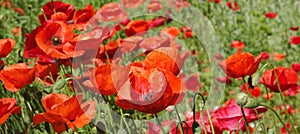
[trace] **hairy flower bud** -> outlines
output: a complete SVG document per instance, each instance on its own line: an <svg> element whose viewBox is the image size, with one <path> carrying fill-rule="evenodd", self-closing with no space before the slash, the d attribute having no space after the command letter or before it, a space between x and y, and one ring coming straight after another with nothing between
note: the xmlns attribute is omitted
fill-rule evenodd
<svg viewBox="0 0 300 134"><path fill-rule="evenodd" d="M248 95L245 93L239 93L236 97L236 101L237 105L241 106L245 106L248 102Z"/></svg>

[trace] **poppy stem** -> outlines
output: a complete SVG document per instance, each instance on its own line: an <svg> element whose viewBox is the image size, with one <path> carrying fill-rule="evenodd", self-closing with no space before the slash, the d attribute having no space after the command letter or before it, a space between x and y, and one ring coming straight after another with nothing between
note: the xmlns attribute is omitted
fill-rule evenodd
<svg viewBox="0 0 300 134"><path fill-rule="evenodd" d="M205 105L205 100L202 94L200 93L195 93L194 97L193 98L193 104L194 102L193 109L193 121L192 128L192 132L195 133L196 129L196 128L200 126L196 121L196 105L197 95L199 95L201 97L204 104L201 108L200 111L202 113L203 108Z"/></svg>
<svg viewBox="0 0 300 134"><path fill-rule="evenodd" d="M163 134L166 134L166 132L165 132L161 123L157 115L158 114L154 114L155 117L158 123L161 130L162 130Z"/></svg>
<svg viewBox="0 0 300 134"><path fill-rule="evenodd" d="M291 127L294 132L297 133L298 132L294 127L294 123L292 119L291 120L292 117L289 113L286 107L286 103L284 98L282 94L282 92L279 81L278 76L273 65L272 65L274 72L274 73L276 77L276 81L279 92L280 97L283 105L284 105L283 108L284 106L284 110L286 114L288 119L291 124L292 127Z"/></svg>
<svg viewBox="0 0 300 134"><path fill-rule="evenodd" d="M181 134L183 131L183 127L181 123L180 124L181 120L181 119L177 108L175 104L174 108L176 112L180 125L180 130Z"/></svg>
<svg viewBox="0 0 300 134"><path fill-rule="evenodd" d="M244 110L242 106L240 107L242 112L243 116L246 126L247 133L250 134L249 125L246 117L244 111Z"/></svg>
<svg viewBox="0 0 300 134"><path fill-rule="evenodd" d="M286 126L277 113L273 108L269 106L264 104L260 104L260 106L263 106L267 108L272 111L279 120L286 130L287 130L288 134L292 133L290 131Z"/></svg>
<svg viewBox="0 0 300 134"><path fill-rule="evenodd" d="M66 123L64 124L67 132L69 132L68 129L68 127Z"/></svg>

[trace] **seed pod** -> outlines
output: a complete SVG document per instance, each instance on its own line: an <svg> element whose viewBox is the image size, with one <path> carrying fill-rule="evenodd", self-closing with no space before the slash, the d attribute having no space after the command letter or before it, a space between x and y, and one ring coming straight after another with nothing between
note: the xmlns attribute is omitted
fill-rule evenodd
<svg viewBox="0 0 300 134"><path fill-rule="evenodd" d="M245 93L239 93L236 97L236 103L240 106L245 106L248 102L248 95Z"/></svg>
<svg viewBox="0 0 300 134"><path fill-rule="evenodd" d="M244 106L247 108L255 108L259 106L260 105L259 101L255 100L257 99L251 98L249 96L247 104Z"/></svg>

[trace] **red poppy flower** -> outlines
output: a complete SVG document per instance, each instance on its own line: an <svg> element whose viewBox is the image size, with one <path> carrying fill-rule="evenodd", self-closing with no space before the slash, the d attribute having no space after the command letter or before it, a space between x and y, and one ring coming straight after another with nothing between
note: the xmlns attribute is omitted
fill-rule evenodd
<svg viewBox="0 0 300 134"><path fill-rule="evenodd" d="M224 83L228 84L232 83L231 79L226 76L221 76L223 77L216 78L217 81L221 83Z"/></svg>
<svg viewBox="0 0 300 134"><path fill-rule="evenodd" d="M81 128L87 124L90 123L91 119L95 116L96 112L96 102L94 101L87 101L83 104L81 101L82 96L77 96L79 97L74 96L70 98L63 94L59 94L53 93L48 95L47 95L42 99L42 103L44 107L46 112L44 113L40 113L35 115L33 119L34 126L35 126L42 122L48 122L52 124L55 131L56 132L60 133L70 128L73 129L77 128Z"/></svg>
<svg viewBox="0 0 300 134"><path fill-rule="evenodd" d="M131 36L129 37L128 37L124 39L120 39L120 45L121 43L120 49L121 47L122 52L128 52L135 51L140 48L138 46L143 39L143 37L139 36Z"/></svg>
<svg viewBox="0 0 300 134"><path fill-rule="evenodd" d="M145 1L146 0L121 0L122 5L126 8L136 8L143 4Z"/></svg>
<svg viewBox="0 0 300 134"><path fill-rule="evenodd" d="M164 25L166 23L168 23L172 21L172 19L163 17L160 17L152 19L149 27L152 28L158 27Z"/></svg>
<svg viewBox="0 0 300 134"><path fill-rule="evenodd" d="M190 27L182 27L181 26L180 31L184 33L185 37L190 38L194 37L193 36L192 31Z"/></svg>
<svg viewBox="0 0 300 134"><path fill-rule="evenodd" d="M269 100L273 100L272 99L274 95L273 93L267 93L269 94L264 94L262 95L263 99Z"/></svg>
<svg viewBox="0 0 300 134"><path fill-rule="evenodd" d="M114 21L122 21L126 19L127 17L127 16L126 12L123 11L122 6L115 2L110 2L112 3L108 3L102 6L97 13L98 14L97 17L99 14L102 20L103 21L107 22Z"/></svg>
<svg viewBox="0 0 300 134"><path fill-rule="evenodd" d="M198 73L196 73L192 75L185 80L185 84L187 89L195 92L199 92L199 90L202 86L199 81L199 76L200 74Z"/></svg>
<svg viewBox="0 0 300 134"><path fill-rule="evenodd" d="M51 17L56 11L56 13L61 12L65 14L66 14L67 18L67 20L71 20L75 11L75 7L73 5L64 3L65 2L55 1L53 2L49 2L45 4L42 8L44 13L40 15L39 16L39 21L40 23L44 23L46 21L45 19L45 15L47 20L51 19Z"/></svg>
<svg viewBox="0 0 300 134"><path fill-rule="evenodd" d="M216 53L215 58L220 60L224 59L222 55L223 54L217 54Z"/></svg>
<svg viewBox="0 0 300 134"><path fill-rule="evenodd" d="M155 0L151 0L148 5L147 7L147 11L151 13L156 12L162 9L163 7L162 8L162 3L159 1Z"/></svg>
<svg viewBox="0 0 300 134"><path fill-rule="evenodd" d="M230 100L226 105L225 107L220 108L215 111L213 116L211 117L213 121L214 127L222 132L222 131L227 130L231 132L235 130L245 130L245 123L243 119L243 115L240 108L241 107L236 104L235 100ZM259 108L251 109L244 108L245 115L248 122L252 122L261 118L261 115L259 114L266 112L267 110L267 108L261 107L257 107ZM258 112L258 116L257 114Z"/></svg>
<svg viewBox="0 0 300 134"><path fill-rule="evenodd" d="M208 2L212 2L220 4L221 2L222 4L222 0L208 0Z"/></svg>
<svg viewBox="0 0 300 134"><path fill-rule="evenodd" d="M0 125L2 125L7 120L10 115L10 114L14 113L12 114L19 114L21 110L21 107L20 106L16 106L16 102L18 102L13 98L1 98L0 101Z"/></svg>
<svg viewBox="0 0 300 134"><path fill-rule="evenodd" d="M257 86L255 86L252 90L248 84L243 84L241 87L242 91L247 92L248 90L250 94L254 97L256 97L256 98L260 96L261 92L260 88Z"/></svg>
<svg viewBox="0 0 300 134"><path fill-rule="evenodd" d="M273 60L278 61L284 60L284 59L286 55L282 53L278 53L274 52L273 55Z"/></svg>
<svg viewBox="0 0 300 134"><path fill-rule="evenodd" d="M73 22L76 24L84 24L88 22L94 15L95 13L94 8L90 5L89 4L83 9L77 10L74 14L73 18Z"/></svg>
<svg viewBox="0 0 300 134"><path fill-rule="evenodd" d="M54 58L65 59L69 58L73 56L74 47L70 42L73 38L74 34L72 28L65 24L66 23L58 22L48 22L43 28L43 29L39 31L36 35L35 39L38 47L44 52L48 55Z"/></svg>
<svg viewBox="0 0 300 134"><path fill-rule="evenodd" d="M180 102L181 102L184 96L185 92L185 86L182 80L170 72L168 71L162 71L156 68L145 70L141 67L131 67L130 79L126 81L124 85L120 89L117 95L116 102L117 105L125 109L132 109L137 110L144 113L154 114L159 112L171 105L175 105Z"/></svg>
<svg viewBox="0 0 300 134"><path fill-rule="evenodd" d="M146 57L144 61L144 65L145 69L157 68L164 69L171 72L175 75L178 75L188 55L188 53L186 52L181 55L180 55L178 50L176 49L178 48L170 47L162 47L157 49L156 49L149 53Z"/></svg>
<svg viewBox="0 0 300 134"><path fill-rule="evenodd" d="M225 106L219 108L214 111L210 111L211 118L212 124L214 128L214 132L217 134L222 134L225 130L230 131L231 134L234 131L238 131L242 130L245 131L245 123L243 119L243 115L240 108L235 102L235 100L231 99L225 104ZM201 131L202 129L202 133L204 133L204 129L206 129L206 132L210 134L212 133L212 130L210 126L210 122L206 111L202 111L202 118L200 118L200 112L196 112L196 121L200 126ZM263 107L259 107L254 109L250 109L244 108L244 111L248 122L252 122L261 118L261 113L263 113L267 111L267 109ZM188 125L189 126L186 126L184 123L183 127L184 133L191 134L192 134L192 125L194 121L193 116L192 114L186 114L186 121ZM180 133L180 132L179 128L177 133L175 128L172 128L170 134ZM186 132L186 127L187 127L189 132ZM201 124L204 123L203 125Z"/></svg>
<svg viewBox="0 0 300 134"><path fill-rule="evenodd" d="M5 88L11 92L15 92L19 91L22 87L29 84L33 82L35 77L35 69L30 69L27 65L23 63L21 63L17 64L11 65L0 71L0 79L4 84Z"/></svg>
<svg viewBox="0 0 300 134"><path fill-rule="evenodd" d="M282 92L290 88L297 87L298 83L298 75L293 69L281 67L277 67L274 69L268 70L262 74L262 76L260 80L260 83L265 85L266 86L271 90L275 92L279 92L278 86L277 83L276 76L277 76L278 77L278 81L280 86L280 88ZM276 73L276 75L275 76L275 71Z"/></svg>
<svg viewBox="0 0 300 134"><path fill-rule="evenodd" d="M13 49L16 43L13 39L7 38L5 39L0 39L0 58L6 57Z"/></svg>
<svg viewBox="0 0 300 134"><path fill-rule="evenodd" d="M95 68L93 73L91 75L91 81L98 89L100 94L102 94L107 96L116 94L119 89L124 83L126 80L126 76L128 76L128 72L125 67L118 66L116 65L106 64Z"/></svg>
<svg viewBox="0 0 300 134"><path fill-rule="evenodd" d="M170 45L170 41L169 39L158 36L156 36L152 37L146 38L141 41L139 45L141 46L139 47L146 49L146 51L150 51L161 47L169 47Z"/></svg>
<svg viewBox="0 0 300 134"><path fill-rule="evenodd" d="M24 16L25 12L22 8L14 7L14 11L18 13L18 14L22 16L23 14Z"/></svg>
<svg viewBox="0 0 300 134"><path fill-rule="evenodd" d="M148 31L150 25L148 21L138 20L133 21L129 22L125 29L124 33L125 31L125 33L128 37L134 35L139 34L137 35L141 35L145 34L146 31Z"/></svg>
<svg viewBox="0 0 300 134"><path fill-rule="evenodd" d="M52 64L54 63L46 64L38 64L38 63L34 65L35 70L36 70L35 74L39 79L40 77L40 82L43 83L44 83L48 85L52 85L54 80L56 80L58 76L59 70L58 64Z"/></svg>
<svg viewBox="0 0 300 134"><path fill-rule="evenodd" d="M297 27L290 27L290 30L294 31L298 31L299 30L299 26L295 26Z"/></svg>
<svg viewBox="0 0 300 134"><path fill-rule="evenodd" d="M237 52L241 52L242 50L245 46L245 44L243 42L239 41L233 41L230 46L235 48L239 51Z"/></svg>
<svg viewBox="0 0 300 134"><path fill-rule="evenodd" d="M13 32L11 33L17 36L20 36L22 32L21 33L21 28L17 27L13 28L11 32Z"/></svg>
<svg viewBox="0 0 300 134"><path fill-rule="evenodd" d="M38 47L35 39L36 35L40 30L41 32L42 26L39 26L29 34L27 34L25 35L26 39L24 49L24 58L35 58L39 61L37 62L46 63L55 63L55 59L52 57L51 57L48 55Z"/></svg>
<svg viewBox="0 0 300 134"><path fill-rule="evenodd" d="M175 27L168 27L163 29L162 28L160 35L163 37L168 37L172 39L176 38L180 33L181 33L179 29Z"/></svg>
<svg viewBox="0 0 300 134"><path fill-rule="evenodd" d="M260 63L261 57L254 58L254 57L252 54L245 52L241 53L237 53L232 55L225 60L220 61L219 64L223 71L230 77L235 78L244 77L248 75L251 75L256 72Z"/></svg>
<svg viewBox="0 0 300 134"><path fill-rule="evenodd" d="M293 63L291 66L291 68L295 71L299 73L300 71L300 63Z"/></svg>
<svg viewBox="0 0 300 134"><path fill-rule="evenodd" d="M233 10L234 11L238 11L239 9L238 3L235 1L233 2L227 2L226 4L228 7L229 8Z"/></svg>
<svg viewBox="0 0 300 134"><path fill-rule="evenodd" d="M98 52L97 57L98 58L102 59L104 61L108 60L107 57L108 55L108 58L111 58L109 59L113 58L114 55L117 50L120 46L119 41L110 41L109 43L104 46L105 45L101 45Z"/></svg>
<svg viewBox="0 0 300 134"><path fill-rule="evenodd" d="M284 128L286 127L281 127L280 132L282 134L288 134L288 131ZM288 128L291 133L293 132L291 127L290 123L287 123L285 124L287 128Z"/></svg>
<svg viewBox="0 0 300 134"><path fill-rule="evenodd" d="M272 19L276 18L277 14L273 12L269 12L265 13L265 16L268 18Z"/></svg>
<svg viewBox="0 0 300 134"><path fill-rule="evenodd" d="M292 45L296 45L300 44L300 36L293 36L291 37L290 38L290 42Z"/></svg>
<svg viewBox="0 0 300 134"><path fill-rule="evenodd" d="M0 5L1 4L0 6L5 7L3 8L8 8L12 7L13 3L12 4L12 0L3 0L5 1L1 1Z"/></svg>
<svg viewBox="0 0 300 134"><path fill-rule="evenodd" d="M261 61L265 61L269 59L270 58L270 54L267 52L262 52L258 55L261 57Z"/></svg>
<svg viewBox="0 0 300 134"><path fill-rule="evenodd" d="M285 96L289 96L289 97L298 95L298 94L300 91L300 85L299 85L296 87L290 88L287 90L283 92L284 97Z"/></svg>
<svg viewBox="0 0 300 134"><path fill-rule="evenodd" d="M296 109L294 109L291 105L287 104L286 103L286 108L289 114L293 114L296 113ZM283 105L279 105L275 108L278 109L281 111L281 114L286 114L285 109Z"/></svg>

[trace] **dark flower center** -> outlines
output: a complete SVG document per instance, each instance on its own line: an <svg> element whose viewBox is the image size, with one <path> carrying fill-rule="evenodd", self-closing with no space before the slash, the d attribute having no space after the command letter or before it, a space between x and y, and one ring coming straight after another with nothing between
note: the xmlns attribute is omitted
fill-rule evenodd
<svg viewBox="0 0 300 134"><path fill-rule="evenodd" d="M57 36L55 36L51 38L52 43L55 45L61 44L63 42L61 42L59 37Z"/></svg>

